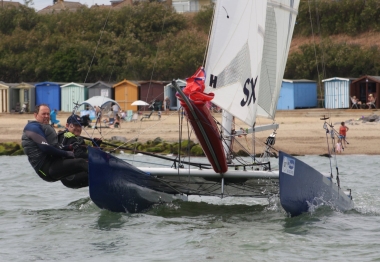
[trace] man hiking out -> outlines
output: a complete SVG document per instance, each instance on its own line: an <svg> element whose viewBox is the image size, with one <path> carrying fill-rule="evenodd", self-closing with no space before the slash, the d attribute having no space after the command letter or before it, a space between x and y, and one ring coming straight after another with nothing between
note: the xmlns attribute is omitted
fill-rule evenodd
<svg viewBox="0 0 380 262"><path fill-rule="evenodd" d="M71 145L67 147L63 150L58 147L58 142L57 135L53 127L49 125L50 115L50 110L47 104L42 104L35 107L34 118L35 116L36 121L30 121L24 128L22 136L22 145L30 163L38 175L44 180L48 182L55 182L61 180L64 185L71 188L79 188L88 186L88 165L86 159L75 158Z"/></svg>

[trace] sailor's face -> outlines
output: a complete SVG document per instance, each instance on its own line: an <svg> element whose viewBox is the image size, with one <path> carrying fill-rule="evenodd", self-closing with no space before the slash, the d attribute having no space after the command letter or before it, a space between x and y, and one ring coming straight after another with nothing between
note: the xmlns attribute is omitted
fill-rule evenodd
<svg viewBox="0 0 380 262"><path fill-rule="evenodd" d="M49 108L45 106L41 106L38 113L34 113L35 118L36 120L37 121L42 124L49 124L50 118L50 110Z"/></svg>
<svg viewBox="0 0 380 262"><path fill-rule="evenodd" d="M66 124L66 129L67 127L68 131L72 133L76 136L80 136L81 134L82 129L81 125L74 124L70 123L72 124Z"/></svg>

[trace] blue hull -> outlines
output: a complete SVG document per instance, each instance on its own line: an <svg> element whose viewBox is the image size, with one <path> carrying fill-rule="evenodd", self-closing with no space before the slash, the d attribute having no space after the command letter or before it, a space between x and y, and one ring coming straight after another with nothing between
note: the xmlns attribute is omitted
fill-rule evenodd
<svg viewBox="0 0 380 262"><path fill-rule="evenodd" d="M332 181L330 177L326 177L319 172L308 165L297 159L280 151L279 158L279 166L280 170L279 174L280 194L280 199L282 207L292 216L296 216L309 211L309 205L320 205L327 204L341 211L349 210L353 208L354 204L351 196L348 195Z"/></svg>
<svg viewBox="0 0 380 262"><path fill-rule="evenodd" d="M185 200L188 198L179 194L175 191L154 177L142 171L120 159L95 148L89 147L89 191L92 201L100 208L109 210L115 212L123 212L134 213L144 211L156 203L167 202L171 202L177 199Z"/></svg>

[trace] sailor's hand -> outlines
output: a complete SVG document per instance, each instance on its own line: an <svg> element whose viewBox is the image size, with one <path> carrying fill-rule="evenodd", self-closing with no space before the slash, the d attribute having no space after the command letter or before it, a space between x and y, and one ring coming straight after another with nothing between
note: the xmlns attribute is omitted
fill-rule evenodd
<svg viewBox="0 0 380 262"><path fill-rule="evenodd" d="M93 146L98 146L99 147L101 145L102 141L102 139L100 138L94 138L92 142Z"/></svg>
<svg viewBox="0 0 380 262"><path fill-rule="evenodd" d="M75 158L74 152L70 151L66 151L68 156L66 157L71 158Z"/></svg>
<svg viewBox="0 0 380 262"><path fill-rule="evenodd" d="M78 149L80 146L81 145L77 142L75 142L71 144L71 146L74 151Z"/></svg>

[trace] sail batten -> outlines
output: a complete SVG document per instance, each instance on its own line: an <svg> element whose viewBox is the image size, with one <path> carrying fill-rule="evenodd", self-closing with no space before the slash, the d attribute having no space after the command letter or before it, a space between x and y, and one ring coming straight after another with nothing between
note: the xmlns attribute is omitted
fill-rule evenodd
<svg viewBox="0 0 380 262"><path fill-rule="evenodd" d="M278 99L294 26L295 18L298 12L299 0L218 0L216 7L205 67L206 75L206 93L214 93L215 97L212 102L249 125L253 126L257 116L261 116L271 118L275 117Z"/></svg>

